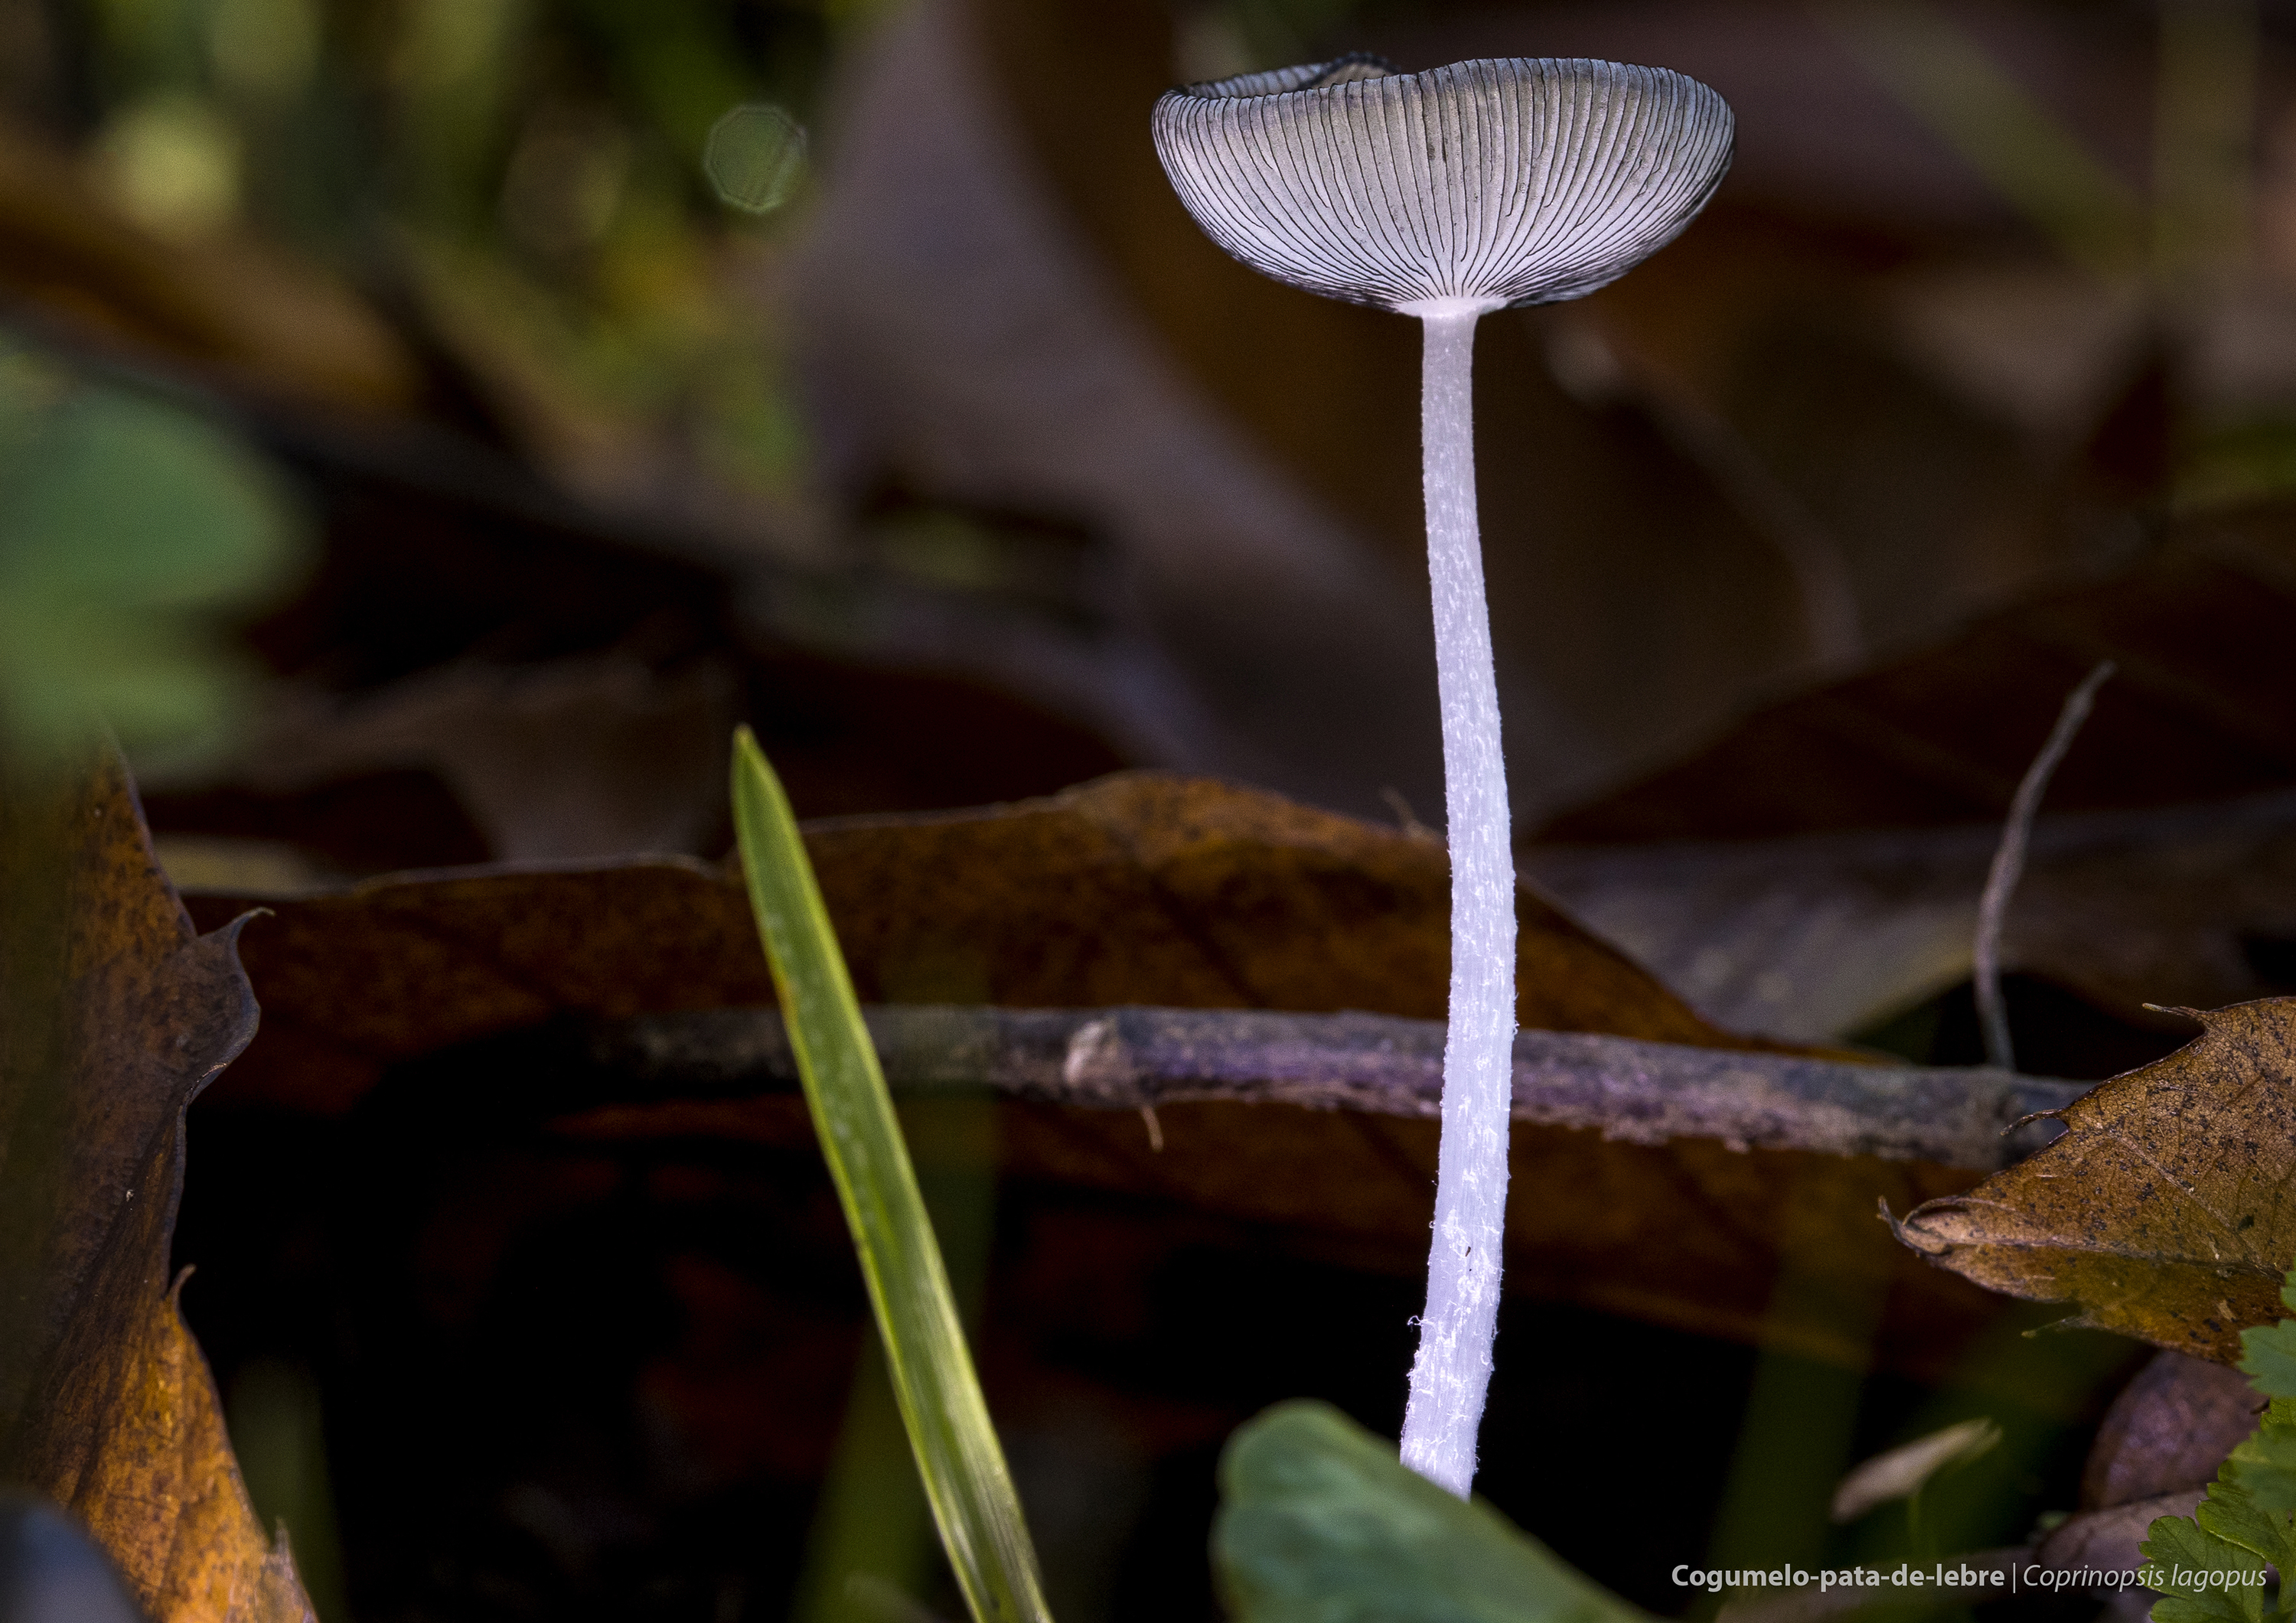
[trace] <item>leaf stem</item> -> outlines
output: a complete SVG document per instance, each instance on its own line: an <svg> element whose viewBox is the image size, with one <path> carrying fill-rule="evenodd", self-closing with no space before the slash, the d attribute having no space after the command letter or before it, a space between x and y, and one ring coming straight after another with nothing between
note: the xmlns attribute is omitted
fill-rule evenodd
<svg viewBox="0 0 2296 1623"><path fill-rule="evenodd" d="M1401 1442L1402 1461L1428 1480L1464 1498L1474 1478L1476 1441L1491 1372L1501 1273L1512 1082L1516 932L1512 834L1474 486L1472 402L1472 342L1480 307L1423 307L1423 461L1444 750L1448 844L1452 867L1452 955L1437 1192L1427 1297Z"/></svg>

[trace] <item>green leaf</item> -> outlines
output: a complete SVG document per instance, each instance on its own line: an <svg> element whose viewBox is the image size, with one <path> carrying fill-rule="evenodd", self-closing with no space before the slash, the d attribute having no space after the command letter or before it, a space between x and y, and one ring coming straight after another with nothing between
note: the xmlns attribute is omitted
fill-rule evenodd
<svg viewBox="0 0 2296 1623"><path fill-rule="evenodd" d="M253 673L222 634L218 618L279 589L299 562L299 543L268 471L227 433L192 414L126 393L80 386L22 353L0 350L0 722L20 745L50 752L82 736L93 711L131 745L213 741Z"/></svg>
<svg viewBox="0 0 2296 1623"><path fill-rule="evenodd" d="M981 1623L1050 1623L1033 1548L969 1353L940 1253L874 1052L786 796L747 727L736 733L733 777L734 814L744 874L813 1120L850 1227L885 1348L896 1396L945 1549L972 1614Z"/></svg>
<svg viewBox="0 0 2296 1623"><path fill-rule="evenodd" d="M2276 1399L2261 1420L2257 1431L2233 1450L2218 1480L2232 1482L2265 1511L2284 1514L2296 1511L2296 1406L2284 1399Z"/></svg>
<svg viewBox="0 0 2296 1623"><path fill-rule="evenodd" d="M2226 1460L2194 1518L2163 1517L2152 1522L2142 1552L2152 1565L2145 1582L2164 1594L2152 1611L2153 1623L2253 1623L2289 1618L2296 1595L2269 1602L2262 1583L2267 1564L2285 1574L2296 1570L2296 1320L2283 1319L2274 1325L2246 1330L2242 1337L2246 1354L2240 1366L2271 1400L2254 1431ZM2296 1307L2296 1269L2292 1269L2282 1299ZM2225 1582L2226 1574L2238 1574L2244 1581Z"/></svg>
<svg viewBox="0 0 2296 1623"><path fill-rule="evenodd" d="M2141 1551L2148 1562L2144 1581L2164 1595L2151 1611L2153 1623L2260 1623L2264 1612L2263 1560L2207 1531L2185 1517L2163 1517L2154 1521ZM2204 1575L2231 1572L2252 1581L2225 1583L2202 1581Z"/></svg>
<svg viewBox="0 0 2296 1623"><path fill-rule="evenodd" d="M2276 1565L2287 1563L2292 1553L2291 1520L2288 1512L2269 1511L2258 1505L2252 1497L2237 1486L2219 1480L2196 1511L2197 1523L2206 1533Z"/></svg>
<svg viewBox="0 0 2296 1623"><path fill-rule="evenodd" d="M1647 1616L1591 1582L1482 1503L1462 1501L1402 1466L1394 1444L1374 1437L1326 1405L1299 1400L1274 1406L1237 1430L1219 1466L1224 1502L1213 1531L1213 1554L1225 1600L1237 1623L1647 1623Z"/></svg>
<svg viewBox="0 0 2296 1623"><path fill-rule="evenodd" d="M2296 1398L2296 1321L2282 1320L2273 1324L2243 1330L2241 1336L2244 1355L2238 1366L2259 1390L2275 1399ZM2284 1289L2284 1301L2292 1293ZM2296 1308L2296 1300L2288 1300L2288 1305Z"/></svg>

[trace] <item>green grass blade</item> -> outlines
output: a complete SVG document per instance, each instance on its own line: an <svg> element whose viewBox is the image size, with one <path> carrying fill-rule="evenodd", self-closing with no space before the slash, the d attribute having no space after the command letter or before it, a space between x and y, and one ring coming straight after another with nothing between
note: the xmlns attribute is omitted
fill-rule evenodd
<svg viewBox="0 0 2296 1623"><path fill-rule="evenodd" d="M943 1262L878 1062L786 796L747 727L736 734L732 785L734 822L750 895L817 1134L850 1226L886 1351L893 1386L945 1550L978 1623L1050 1623L1033 1548L967 1348Z"/></svg>

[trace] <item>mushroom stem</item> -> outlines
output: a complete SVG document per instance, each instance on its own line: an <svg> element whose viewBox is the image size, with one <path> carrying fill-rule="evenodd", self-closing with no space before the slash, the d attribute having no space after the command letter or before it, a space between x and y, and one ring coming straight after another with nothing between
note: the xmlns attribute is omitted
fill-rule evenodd
<svg viewBox="0 0 2296 1623"><path fill-rule="evenodd" d="M1406 308L1423 320L1423 462L1445 766L1447 835L1452 873L1452 954L1436 1204L1426 1301L1401 1443L1402 1462L1434 1483L1465 1498L1475 1473L1476 1440L1490 1376L1500 1283L1512 1085L1516 933L1512 833L1474 488L1471 360L1475 324L1491 302L1432 299Z"/></svg>

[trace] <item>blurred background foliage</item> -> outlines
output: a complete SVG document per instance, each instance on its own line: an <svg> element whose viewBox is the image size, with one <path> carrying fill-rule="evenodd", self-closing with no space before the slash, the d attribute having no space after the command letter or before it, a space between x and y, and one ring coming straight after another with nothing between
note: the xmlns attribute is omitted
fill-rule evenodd
<svg viewBox="0 0 2296 1623"><path fill-rule="evenodd" d="M106 723L127 747L166 753L217 751L261 672L229 634L231 620L279 595L305 559L304 539L271 470L201 416L183 407L79 383L62 369L20 347L0 353L0 746L33 760L59 760Z"/></svg>
<svg viewBox="0 0 2296 1623"><path fill-rule="evenodd" d="M96 192L135 225L176 243L251 234L329 268L382 303L439 301L431 319L501 331L504 352L534 367L562 412L684 416L708 466L738 488L783 493L794 478L803 439L785 396L775 333L717 295L717 263L743 225L719 209L699 163L709 129L730 108L762 100L809 118L833 41L865 12L863 4L538 4L510 0L324 4L319 0L99 0L95 4L13 6L19 105L75 146Z"/></svg>
<svg viewBox="0 0 2296 1623"><path fill-rule="evenodd" d="M1145 105L1164 85L1360 45L1417 63L1480 53L1609 53L1670 62L1716 82L1742 115L1740 165L1705 221L1644 273L1581 305L1495 320L1482 336L1483 492L1517 799L1578 838L1626 831L1607 799L1718 745L1775 701L1935 647L1989 614L2127 570L2193 516L2276 496L2296 469L2296 197L2281 5L2250 0L1977 6L1915 0L1710 6L1400 0L7 0L0 5L0 283L24 335L79 361L199 392L317 486L323 558L342 559L346 463L435 487L450 463L511 505L543 504L622 548L698 565L723 582L745 672L759 647L981 684L1045 717L983 718L1013 750L1224 772L1367 814L1437 798L1418 548L1408 324L1298 298L1227 263L1179 214L1142 135ZM309 598L294 637L255 641L301 702L361 693L447 656L504 665L500 627L407 632L430 656L394 661L380 628L316 624ZM1960 814L1990 812L2006 763L1961 759ZM2069 805L2173 800L2168 783L2107 788L2072 774ZM815 792L798 774L800 808L861 809L883 789ZM699 651L676 635L637 655L655 677Z"/></svg>

